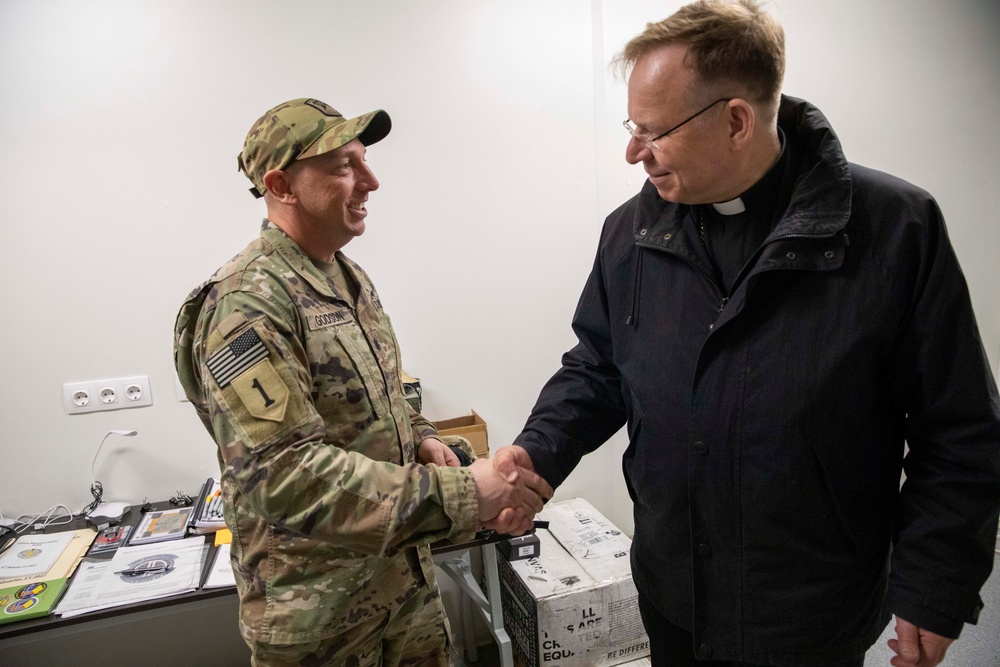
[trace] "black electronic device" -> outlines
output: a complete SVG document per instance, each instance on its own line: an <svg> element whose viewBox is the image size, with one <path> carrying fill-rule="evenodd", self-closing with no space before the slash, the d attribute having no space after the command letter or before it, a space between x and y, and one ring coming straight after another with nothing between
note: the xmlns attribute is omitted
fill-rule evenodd
<svg viewBox="0 0 1000 667"><path fill-rule="evenodd" d="M6 551L17 539L17 534L15 530L7 526L0 526L0 554Z"/></svg>

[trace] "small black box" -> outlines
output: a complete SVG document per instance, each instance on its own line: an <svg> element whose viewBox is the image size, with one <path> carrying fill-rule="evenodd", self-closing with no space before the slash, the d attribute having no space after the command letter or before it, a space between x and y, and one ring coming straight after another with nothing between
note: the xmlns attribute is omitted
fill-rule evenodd
<svg viewBox="0 0 1000 667"><path fill-rule="evenodd" d="M536 534L529 534L498 542L498 547L501 552L508 561L520 560L539 556L540 552L540 541Z"/></svg>

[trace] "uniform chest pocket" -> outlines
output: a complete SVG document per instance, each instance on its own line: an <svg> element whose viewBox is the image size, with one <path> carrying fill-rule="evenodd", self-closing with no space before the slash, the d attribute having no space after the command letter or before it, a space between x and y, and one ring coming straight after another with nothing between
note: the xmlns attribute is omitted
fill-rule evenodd
<svg viewBox="0 0 1000 667"><path fill-rule="evenodd" d="M310 332L308 344L312 379L312 398L317 411L325 421L328 441L345 448L372 424L385 414L387 407L385 387L381 372L362 331L355 321L348 321L331 327L326 327Z"/></svg>

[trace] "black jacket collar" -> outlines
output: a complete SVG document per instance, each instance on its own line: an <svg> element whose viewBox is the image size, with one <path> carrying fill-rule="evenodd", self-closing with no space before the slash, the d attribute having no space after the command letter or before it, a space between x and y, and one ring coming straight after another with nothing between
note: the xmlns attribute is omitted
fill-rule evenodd
<svg viewBox="0 0 1000 667"><path fill-rule="evenodd" d="M798 168L798 176L787 207L767 239L773 240L789 236L806 236L829 237L844 229L850 214L851 204L851 179L849 166L833 128L819 109L800 99L782 96L778 120L794 154L801 157L792 168ZM667 202L660 198L654 186L647 180L638 196L633 230L637 243L646 247L657 247L688 255L693 254L683 245L691 240L683 228L683 221L690 216L691 206Z"/></svg>

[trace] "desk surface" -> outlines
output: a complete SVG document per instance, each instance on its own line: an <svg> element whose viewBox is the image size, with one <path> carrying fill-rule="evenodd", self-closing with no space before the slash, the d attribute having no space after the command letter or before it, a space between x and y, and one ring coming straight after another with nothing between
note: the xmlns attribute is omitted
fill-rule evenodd
<svg viewBox="0 0 1000 667"><path fill-rule="evenodd" d="M64 628L97 620L108 619L128 614L157 609L228 596L236 597L236 590L233 586L224 588L200 589L188 593L131 604L65 618L54 615L7 623L0 625L0 641L10 638L60 628ZM44 531L50 533L89 527L85 519L81 518L72 523L53 527ZM141 518L142 514L138 507L134 507L123 517L122 524L135 526ZM214 554L210 552L206 558L200 581L204 581L205 575L212 564ZM92 556L85 556L89 559L98 560L109 560L117 551L112 551ZM159 510L173 508L168 502L152 503L152 510ZM207 542L214 543L214 533L205 536Z"/></svg>
<svg viewBox="0 0 1000 667"><path fill-rule="evenodd" d="M130 667L140 663L146 667L174 667L178 665L211 665L215 667L245 667L250 661L250 653L238 630L238 598L235 587L196 590L197 591L65 618L54 615L0 625L0 664L66 664L67 656L72 656L75 667ZM496 589L490 602L483 593L474 594L479 584L471 579L466 582L468 604L481 610L509 665L510 641L502 630L502 615L499 609L499 593L494 564L492 578ZM431 545L432 554L439 555L494 543L508 537L484 530L473 541L459 544L443 541ZM123 517L123 524L135 526L143 516L137 506ZM88 527L83 519L74 523L51 528L48 532ZM206 559L202 582L214 559L211 552ZM152 509L169 509L171 504L163 502L152 504ZM211 642L177 640L211 636ZM115 555L113 551L94 557L106 559ZM214 540L214 535L209 533L205 540ZM470 629L472 618L464 618Z"/></svg>

